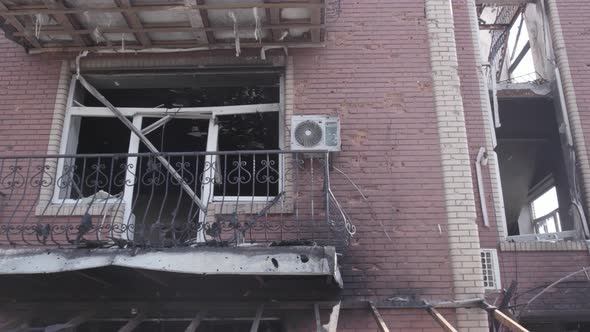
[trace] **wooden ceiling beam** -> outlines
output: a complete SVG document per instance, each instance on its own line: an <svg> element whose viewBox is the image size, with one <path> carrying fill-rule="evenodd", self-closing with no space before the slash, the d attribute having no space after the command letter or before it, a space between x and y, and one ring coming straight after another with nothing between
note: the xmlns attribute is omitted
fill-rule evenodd
<svg viewBox="0 0 590 332"><path fill-rule="evenodd" d="M279 25L281 21L281 9L279 8L266 8L267 15L269 19L271 25ZM281 37L282 37L282 30L279 28L274 28L271 32L271 40L275 42L279 42ZM265 0L265 3L269 3L269 0Z"/></svg>
<svg viewBox="0 0 590 332"><path fill-rule="evenodd" d="M215 38L214 38L213 34L205 30L200 30L206 28L204 18L207 18L207 26L209 26L208 16L202 14L204 11L206 15L206 10L199 10L191 9L187 12L190 25L193 29L200 29L198 30L191 30L195 36L199 44L203 43L213 43ZM184 0L185 5L190 8L197 5L197 0Z"/></svg>
<svg viewBox="0 0 590 332"><path fill-rule="evenodd" d="M65 13L56 12L52 14L47 14L53 16L56 21L67 31L67 35L71 32L81 28L81 24L74 18ZM49 10L64 10L69 9L63 4L62 0L44 0L45 5L47 6ZM79 45L92 45L93 43L92 39L88 36L83 37L75 34L71 34L72 39Z"/></svg>
<svg viewBox="0 0 590 332"><path fill-rule="evenodd" d="M184 26L167 26L161 25L157 27L145 26L141 28L116 27L110 28L105 28L101 29L101 33L138 33L142 32L146 33L151 32L201 32L228 31L233 31L233 27L202 27L200 28ZM262 25L260 29L267 30L280 31L284 29L299 28L320 29L325 26L322 24L317 25L306 23L299 23L295 24ZM65 34L88 35L93 33L93 30L88 29L72 30L55 29L45 29L39 33L42 35L61 35ZM20 31L13 34L15 36L29 36L34 35L34 31L28 29L23 32Z"/></svg>
<svg viewBox="0 0 590 332"><path fill-rule="evenodd" d="M181 41L177 43L156 43L152 46L160 49L169 49L180 50L184 49L203 50L213 50L226 49L230 50L235 49L235 43L218 43L211 45L203 45L194 43L194 42ZM86 50L91 51L111 51L120 53L120 44L115 44L111 46L91 46L85 47L72 45L68 46L56 45L48 45L40 49L32 49L30 53L57 52L78 52ZM240 43L242 48L255 48L259 49L265 46L272 46L294 48L303 48L324 47L324 44L320 43L298 42L286 42L276 43L265 42L259 43L260 42L244 43ZM129 44L125 43L125 50L141 52L144 47L139 44Z"/></svg>
<svg viewBox="0 0 590 332"><path fill-rule="evenodd" d="M137 32L134 32L135 39L139 41L143 45L147 47L151 47L152 43L146 32L143 31L143 25L138 16L136 12L121 12L124 18L130 28L137 29ZM132 7L130 0L114 0L118 7L128 8Z"/></svg>
<svg viewBox="0 0 590 332"><path fill-rule="evenodd" d="M322 7L318 7L316 8L312 8L311 11L311 23L316 25L321 24L322 11ZM317 43L321 42L321 29L311 29L311 41L315 43ZM310 0L311 5L312 4L321 4L321 0Z"/></svg>
<svg viewBox="0 0 590 332"><path fill-rule="evenodd" d="M5 16L6 20L16 31L20 32L24 32L27 30L26 29L20 22L16 17L10 16ZM37 39L34 35L29 35L23 37L32 45L30 46L32 46L36 48L41 48L41 45ZM4 10L2 11L8 10L6 6L0 1L0 10Z"/></svg>
<svg viewBox="0 0 590 332"><path fill-rule="evenodd" d="M187 6L182 4L174 5L145 5L133 6L128 8L118 7L91 7L87 6L71 8L35 8L19 9L19 7L8 9L4 9L0 10L0 16L13 16L43 14L51 15L58 14L65 14L100 13L142 12L143 11L175 11L198 10L229 10L259 8L298 8L321 9L325 6L323 2L311 3L306 1L273 3L265 3L244 1L233 3L217 3ZM54 2L57 0L44 0Z"/></svg>

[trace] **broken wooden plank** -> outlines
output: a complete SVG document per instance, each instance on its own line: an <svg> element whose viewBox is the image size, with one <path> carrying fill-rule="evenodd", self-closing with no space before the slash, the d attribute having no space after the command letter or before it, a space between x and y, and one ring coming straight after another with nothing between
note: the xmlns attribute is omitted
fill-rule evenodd
<svg viewBox="0 0 590 332"><path fill-rule="evenodd" d="M23 32L23 34L26 30L26 29L20 22L16 17L8 16L6 16L6 21L15 29L19 32ZM41 45L37 39L34 35L23 36L33 47L37 48L41 48ZM0 1L0 10L8 10L6 6Z"/></svg>
<svg viewBox="0 0 590 332"><path fill-rule="evenodd" d="M476 5L488 5L503 6L507 6L524 5L530 3L534 3L537 1L535 0L475 0Z"/></svg>
<svg viewBox="0 0 590 332"><path fill-rule="evenodd" d="M337 329L340 311L341 306L341 302L338 302L332 309L330 316L329 322L327 324L323 325L323 330L329 332L337 332Z"/></svg>
<svg viewBox="0 0 590 332"><path fill-rule="evenodd" d="M499 310L494 308L493 312L494 318L500 322L503 325L513 332L528 332L530 331L526 329L515 321Z"/></svg>
<svg viewBox="0 0 590 332"><path fill-rule="evenodd" d="M380 332L389 332L389 330L385 322L379 312L377 308L374 304L373 302L369 302L369 304L370 308L379 328Z"/></svg>
<svg viewBox="0 0 590 332"><path fill-rule="evenodd" d="M260 304L258 307L255 318L252 323L251 327L250 332L257 332L259 327L263 312L264 308L264 304Z"/></svg>
<svg viewBox="0 0 590 332"><path fill-rule="evenodd" d="M128 8L118 7L99 7L85 6L66 8L38 8L32 9L28 8L24 9L15 8L11 9L0 10L0 15L5 16L14 16L44 14L50 15L59 14L107 13L138 12L147 11L171 11L202 10L222 10L251 9L255 7L260 8L308 8L312 9L325 7L324 3L311 3L307 1L271 3L265 3L245 1L237 1L233 3L215 3L189 6L183 5L168 5L164 4L156 5L136 5Z"/></svg>
<svg viewBox="0 0 590 332"><path fill-rule="evenodd" d="M510 66L508 70L509 74L512 74L520 64L526 55L530 50L530 41L527 41L523 48L517 57L514 61Z"/></svg>
<svg viewBox="0 0 590 332"><path fill-rule="evenodd" d="M197 314L191 321L189 325L185 330L185 332L195 332L196 330L199 326L205 315L205 313L206 312L202 311L198 313Z"/></svg>
<svg viewBox="0 0 590 332"><path fill-rule="evenodd" d="M132 318L123 326L117 331L119 332L131 332L141 324L145 318L145 313L141 312L136 315L136 316Z"/></svg>
<svg viewBox="0 0 590 332"><path fill-rule="evenodd" d="M58 324L47 326L44 330L44 332L54 332L69 331L73 330L77 327L89 320L97 311L91 310L82 313L75 317L71 319L67 322L62 324Z"/></svg>
<svg viewBox="0 0 590 332"><path fill-rule="evenodd" d="M434 308L433 309L432 307L427 309L428 312L435 320L444 331L449 332L458 332L444 317L443 315Z"/></svg>
<svg viewBox="0 0 590 332"><path fill-rule="evenodd" d="M74 31L82 27L80 24L74 17L68 16L68 14L57 12L53 14L50 14L68 33L77 44L82 45L92 45L93 43L90 37L86 36L82 36L74 34L70 34L69 32ZM61 0L44 0L44 2L49 9L68 9Z"/></svg>
<svg viewBox="0 0 590 332"><path fill-rule="evenodd" d="M138 16L136 12L122 12L122 14L127 23L128 26L135 29L139 29L141 31L133 33L135 37L144 47L151 47L152 43L146 32L141 30L143 30L143 25ZM132 6L130 0L115 0L115 3L120 7L130 8Z"/></svg>

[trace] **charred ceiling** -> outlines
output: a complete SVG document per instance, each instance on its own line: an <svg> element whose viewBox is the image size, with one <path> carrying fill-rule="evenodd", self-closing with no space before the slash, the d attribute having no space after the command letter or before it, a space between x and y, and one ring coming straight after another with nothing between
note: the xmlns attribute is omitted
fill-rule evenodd
<svg viewBox="0 0 590 332"><path fill-rule="evenodd" d="M33 51L89 51L107 50L116 51L154 49L235 49L238 55L241 48L284 47L307 47L320 46L323 41L327 9L325 0L304 0L294 1L272 0L227 1L223 0L181 0L173 1L139 0L0 0L0 25L7 37Z"/></svg>

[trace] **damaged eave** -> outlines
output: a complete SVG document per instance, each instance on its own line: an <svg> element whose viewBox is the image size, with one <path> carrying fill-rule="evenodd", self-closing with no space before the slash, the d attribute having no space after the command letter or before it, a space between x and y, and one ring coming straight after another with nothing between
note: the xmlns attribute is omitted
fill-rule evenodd
<svg viewBox="0 0 590 332"><path fill-rule="evenodd" d="M24 47L31 53L82 51L123 53L132 52L198 51L203 50L232 49L239 55L241 48L281 48L322 47L325 37L325 22L326 0L277 0L269 1L261 0L239 1L210 0L205 3L180 0L157 4L142 2L89 0L82 2L71 2L65 3L48 0L42 5L32 5L25 0L16 0L0 7L0 27L11 39Z"/></svg>
<svg viewBox="0 0 590 332"><path fill-rule="evenodd" d="M74 271L111 266L115 266L167 272L207 275L250 275L273 276L323 276L332 277L342 288L342 280L338 268L335 247L278 247L262 247L213 248L209 247L170 249L164 251L124 249L6 249L0 252L0 275L23 274L41 274Z"/></svg>
<svg viewBox="0 0 590 332"><path fill-rule="evenodd" d="M498 83L497 88L497 94L499 98L524 98L531 97L529 98L547 97L551 96L552 90L550 82L546 82L542 83Z"/></svg>

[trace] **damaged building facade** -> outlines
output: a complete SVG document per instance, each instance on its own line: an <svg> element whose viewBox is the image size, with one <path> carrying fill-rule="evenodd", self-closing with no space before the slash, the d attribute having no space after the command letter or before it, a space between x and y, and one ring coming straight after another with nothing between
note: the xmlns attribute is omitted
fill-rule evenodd
<svg viewBox="0 0 590 332"><path fill-rule="evenodd" d="M287 0L0 0L0 325L2 331L590 331L590 253L589 249L590 165L588 150L590 91L588 10L575 0L409 0L403 1Z"/></svg>

